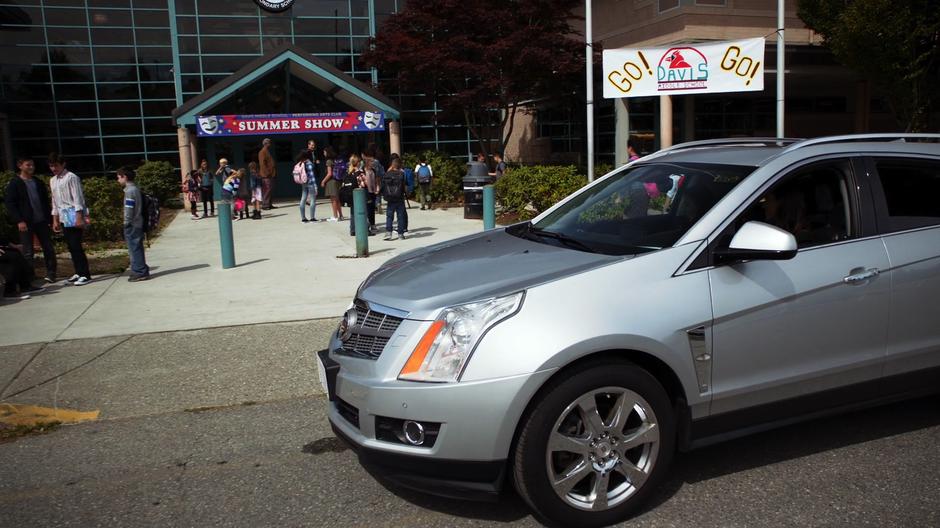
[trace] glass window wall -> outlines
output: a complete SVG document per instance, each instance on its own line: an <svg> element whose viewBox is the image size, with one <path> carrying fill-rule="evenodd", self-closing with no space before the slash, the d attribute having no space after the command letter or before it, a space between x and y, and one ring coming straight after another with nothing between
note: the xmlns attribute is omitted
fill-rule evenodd
<svg viewBox="0 0 940 528"><path fill-rule="evenodd" d="M177 165L176 133L168 119L177 104L171 24L176 26L179 67L178 78L183 100L193 98L265 52L285 44L296 45L361 81L372 84L378 77L359 60L377 24L401 8L404 0L337 0L297 1L290 10L275 14L260 10L253 0L170 0L173 10L168 9L168 0L31 0L12 2L0 1L0 5L16 14L0 22L0 86L16 152L41 158L51 150L60 150L70 158L70 166L85 175L111 171L129 159L166 159ZM438 129L433 98L407 95L392 97L409 111L402 120L407 148L433 148L465 155L470 151L468 133L459 123ZM303 101L301 95L293 94L293 99L321 111L335 110L326 99ZM241 107L247 112L261 112L244 100ZM370 20L370 2L374 7L375 20ZM82 141L62 141L79 135Z"/></svg>

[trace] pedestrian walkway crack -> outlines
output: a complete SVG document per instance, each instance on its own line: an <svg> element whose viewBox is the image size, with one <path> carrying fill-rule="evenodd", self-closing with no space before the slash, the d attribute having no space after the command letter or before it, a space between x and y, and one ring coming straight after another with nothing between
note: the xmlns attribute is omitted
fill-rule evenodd
<svg viewBox="0 0 940 528"><path fill-rule="evenodd" d="M4 400L4 395L6 392L25 370L45 348L49 343L43 343L37 350L29 359L3 387L0 391L0 401Z"/></svg>
<svg viewBox="0 0 940 528"><path fill-rule="evenodd" d="M117 281L117 278L121 275L115 275L112 279L103 278L98 280L111 280L111 283L87 306L83 309L81 313L77 316L60 332L52 339L53 342L58 340L64 334L82 317L112 288Z"/></svg>
<svg viewBox="0 0 940 528"><path fill-rule="evenodd" d="M126 342L135 336L129 335L109 347L102 352L82 363L54 376L28 387L11 394L0 397L0 401L4 401L7 399L12 398L26 392L37 388L53 381L55 381L66 375L79 369L99 359ZM24 366L11 381L10 381L4 389L4 393L11 384L18 378L21 373L25 370L26 366ZM45 343L41 349L45 347Z"/></svg>

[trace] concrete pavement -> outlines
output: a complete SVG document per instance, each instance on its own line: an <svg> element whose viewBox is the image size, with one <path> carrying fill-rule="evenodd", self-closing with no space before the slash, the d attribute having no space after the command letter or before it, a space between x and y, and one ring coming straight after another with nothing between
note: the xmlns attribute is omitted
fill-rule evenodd
<svg viewBox="0 0 940 528"><path fill-rule="evenodd" d="M326 340L336 321L319 320L81 340L0 348L0 374L23 366L7 366L7 362L33 358L10 387L16 401L102 410L100 419L0 444L0 526L350 526L375 527L540 526L523 502L510 491L497 504L451 501L383 485L362 469L352 452L333 436L326 418L327 403L318 385L311 351ZM622 526L650 528L677 527L924 527L940 525L940 466L940 417L935 396L818 420L743 438L677 456L669 476L644 509Z"/></svg>
<svg viewBox="0 0 940 528"><path fill-rule="evenodd" d="M483 230L481 220L464 220L462 208L422 211L415 207L409 210L409 239L385 242L381 234L369 238L371 257L355 259L355 238L349 236L347 222L301 223L297 201L279 203L277 209L266 211L261 221L243 220L234 223L236 267L225 271L221 266L217 217L194 221L182 210L147 251L147 260L152 269L152 280L139 283L127 283L127 275L99 277L89 285L78 287L57 283L27 301L0 303L0 346L142 333L336 317L346 309L361 281L383 262L405 251ZM317 218L329 217L329 203L322 202L317 205ZM375 220L383 232L385 215L381 213Z"/></svg>

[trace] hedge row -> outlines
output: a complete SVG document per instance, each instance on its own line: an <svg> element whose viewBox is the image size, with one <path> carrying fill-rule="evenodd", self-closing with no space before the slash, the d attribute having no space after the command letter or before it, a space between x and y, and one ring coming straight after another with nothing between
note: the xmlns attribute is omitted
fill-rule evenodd
<svg viewBox="0 0 940 528"><path fill-rule="evenodd" d="M495 185L496 199L502 213L521 220L532 218L587 184L587 177L574 166L533 165L535 166L511 166L504 175ZM599 178L612 170L614 166L607 164L600 164L595 167L595 177Z"/></svg>
<svg viewBox="0 0 940 528"><path fill-rule="evenodd" d="M89 241L120 241L123 236L123 190L114 176L92 176L81 178L86 204L90 211L91 222L84 238ZM173 168L167 161L144 162L137 170L137 185L146 193L156 196L162 204L167 204L176 200L180 192L179 178L174 173ZM2 200L0 200L0 234L11 240L17 240L17 229L10 219ZM15 176L11 171L0 172L0 193L5 194L8 182ZM49 176L39 174L38 179L48 186Z"/></svg>
<svg viewBox="0 0 940 528"><path fill-rule="evenodd" d="M431 200L436 203L452 203L462 200L462 179L466 172L466 163L454 159L446 154L435 151L430 150L417 154L404 154L403 159L404 167L413 169L422 157L426 160L432 169L434 177L431 189Z"/></svg>

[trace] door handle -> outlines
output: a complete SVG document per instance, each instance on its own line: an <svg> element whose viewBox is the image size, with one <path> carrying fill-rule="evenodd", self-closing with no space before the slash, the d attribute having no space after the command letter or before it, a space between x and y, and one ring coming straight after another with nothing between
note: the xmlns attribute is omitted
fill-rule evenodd
<svg viewBox="0 0 940 528"><path fill-rule="evenodd" d="M880 270L876 268L869 269L857 268L850 271L850 275L843 278L843 282L847 284L858 284L874 278L880 274Z"/></svg>

